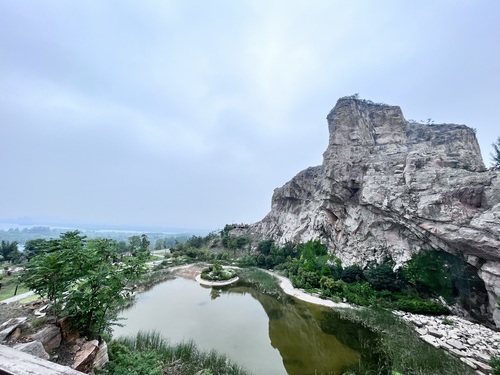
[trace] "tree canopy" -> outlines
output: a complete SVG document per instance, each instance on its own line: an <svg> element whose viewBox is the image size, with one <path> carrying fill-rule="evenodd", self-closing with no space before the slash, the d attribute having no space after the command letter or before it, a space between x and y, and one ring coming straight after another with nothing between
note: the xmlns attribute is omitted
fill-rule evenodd
<svg viewBox="0 0 500 375"><path fill-rule="evenodd" d="M124 289L141 276L145 271L145 263L149 255L149 251L145 245L148 241L147 237L141 238L141 244L132 255L124 255L119 253L117 241L106 239L94 239L88 240L77 231L61 234L60 238L38 243L31 243L33 256L28 263L22 281L27 287L51 301L56 317L67 316L72 324L85 334L94 337L110 329L117 319L117 311L126 301Z"/></svg>

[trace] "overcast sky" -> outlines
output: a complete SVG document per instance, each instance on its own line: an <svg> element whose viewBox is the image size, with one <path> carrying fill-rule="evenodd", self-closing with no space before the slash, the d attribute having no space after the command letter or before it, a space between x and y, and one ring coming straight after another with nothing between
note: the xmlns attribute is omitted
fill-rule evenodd
<svg viewBox="0 0 500 375"><path fill-rule="evenodd" d="M260 220L270 211L272 192L305 167L321 164L328 141L327 115L339 97L359 93L361 98L401 106L406 119L465 124L476 129L485 162L488 166L492 143L500 134L500 1L427 1L284 1L185 0L139 1L116 0L54 1L4 0L0 2L0 127L2 174L0 193L0 220L30 217L38 221L51 220L84 223L218 229L231 222L251 223Z"/></svg>

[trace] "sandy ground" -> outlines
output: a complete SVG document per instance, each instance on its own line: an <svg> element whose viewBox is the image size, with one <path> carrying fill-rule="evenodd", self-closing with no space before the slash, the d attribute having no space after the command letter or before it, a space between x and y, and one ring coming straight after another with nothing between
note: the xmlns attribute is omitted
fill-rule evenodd
<svg viewBox="0 0 500 375"><path fill-rule="evenodd" d="M311 303L324 306L335 308L352 308L353 306L349 304L340 302L335 302L317 297L298 289L294 288L290 280L287 278L278 275L270 271L266 271L270 274L277 278L280 282L280 286L285 293L298 299Z"/></svg>
<svg viewBox="0 0 500 375"><path fill-rule="evenodd" d="M182 277L191 280L195 280L196 276L200 274L201 274L202 270L207 267L207 265L199 264L187 264L189 265L178 266L170 268L171 272L172 271L176 277Z"/></svg>

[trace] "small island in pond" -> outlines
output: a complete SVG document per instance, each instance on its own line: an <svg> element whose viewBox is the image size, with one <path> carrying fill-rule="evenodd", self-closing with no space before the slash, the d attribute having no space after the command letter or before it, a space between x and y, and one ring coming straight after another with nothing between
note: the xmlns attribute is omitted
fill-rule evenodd
<svg viewBox="0 0 500 375"><path fill-rule="evenodd" d="M212 286L222 286L231 284L239 280L236 270L232 268L224 268L218 261L213 264L208 266L208 268L204 269L200 275L196 276L196 279L200 284Z"/></svg>

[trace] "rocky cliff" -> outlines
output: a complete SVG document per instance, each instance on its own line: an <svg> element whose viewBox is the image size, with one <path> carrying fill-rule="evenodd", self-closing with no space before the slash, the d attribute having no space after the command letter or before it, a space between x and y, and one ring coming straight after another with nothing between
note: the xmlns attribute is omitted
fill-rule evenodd
<svg viewBox="0 0 500 375"><path fill-rule="evenodd" d="M398 266L409 260L415 252L431 249L444 251L464 260L463 283L468 292L462 295L462 301L469 304L469 312L476 317L486 317L500 326L500 311L495 307L500 291L500 176L498 171L487 171L484 166L474 131L467 126L450 124L426 125L406 121L400 108L350 97L340 99L327 117L329 129L329 144L325 152L322 165L304 170L283 186L274 190L271 212L261 221L250 226L249 231L260 238L271 238L280 243L320 239L345 265L356 264L365 265L373 261L380 262L391 257Z"/></svg>

